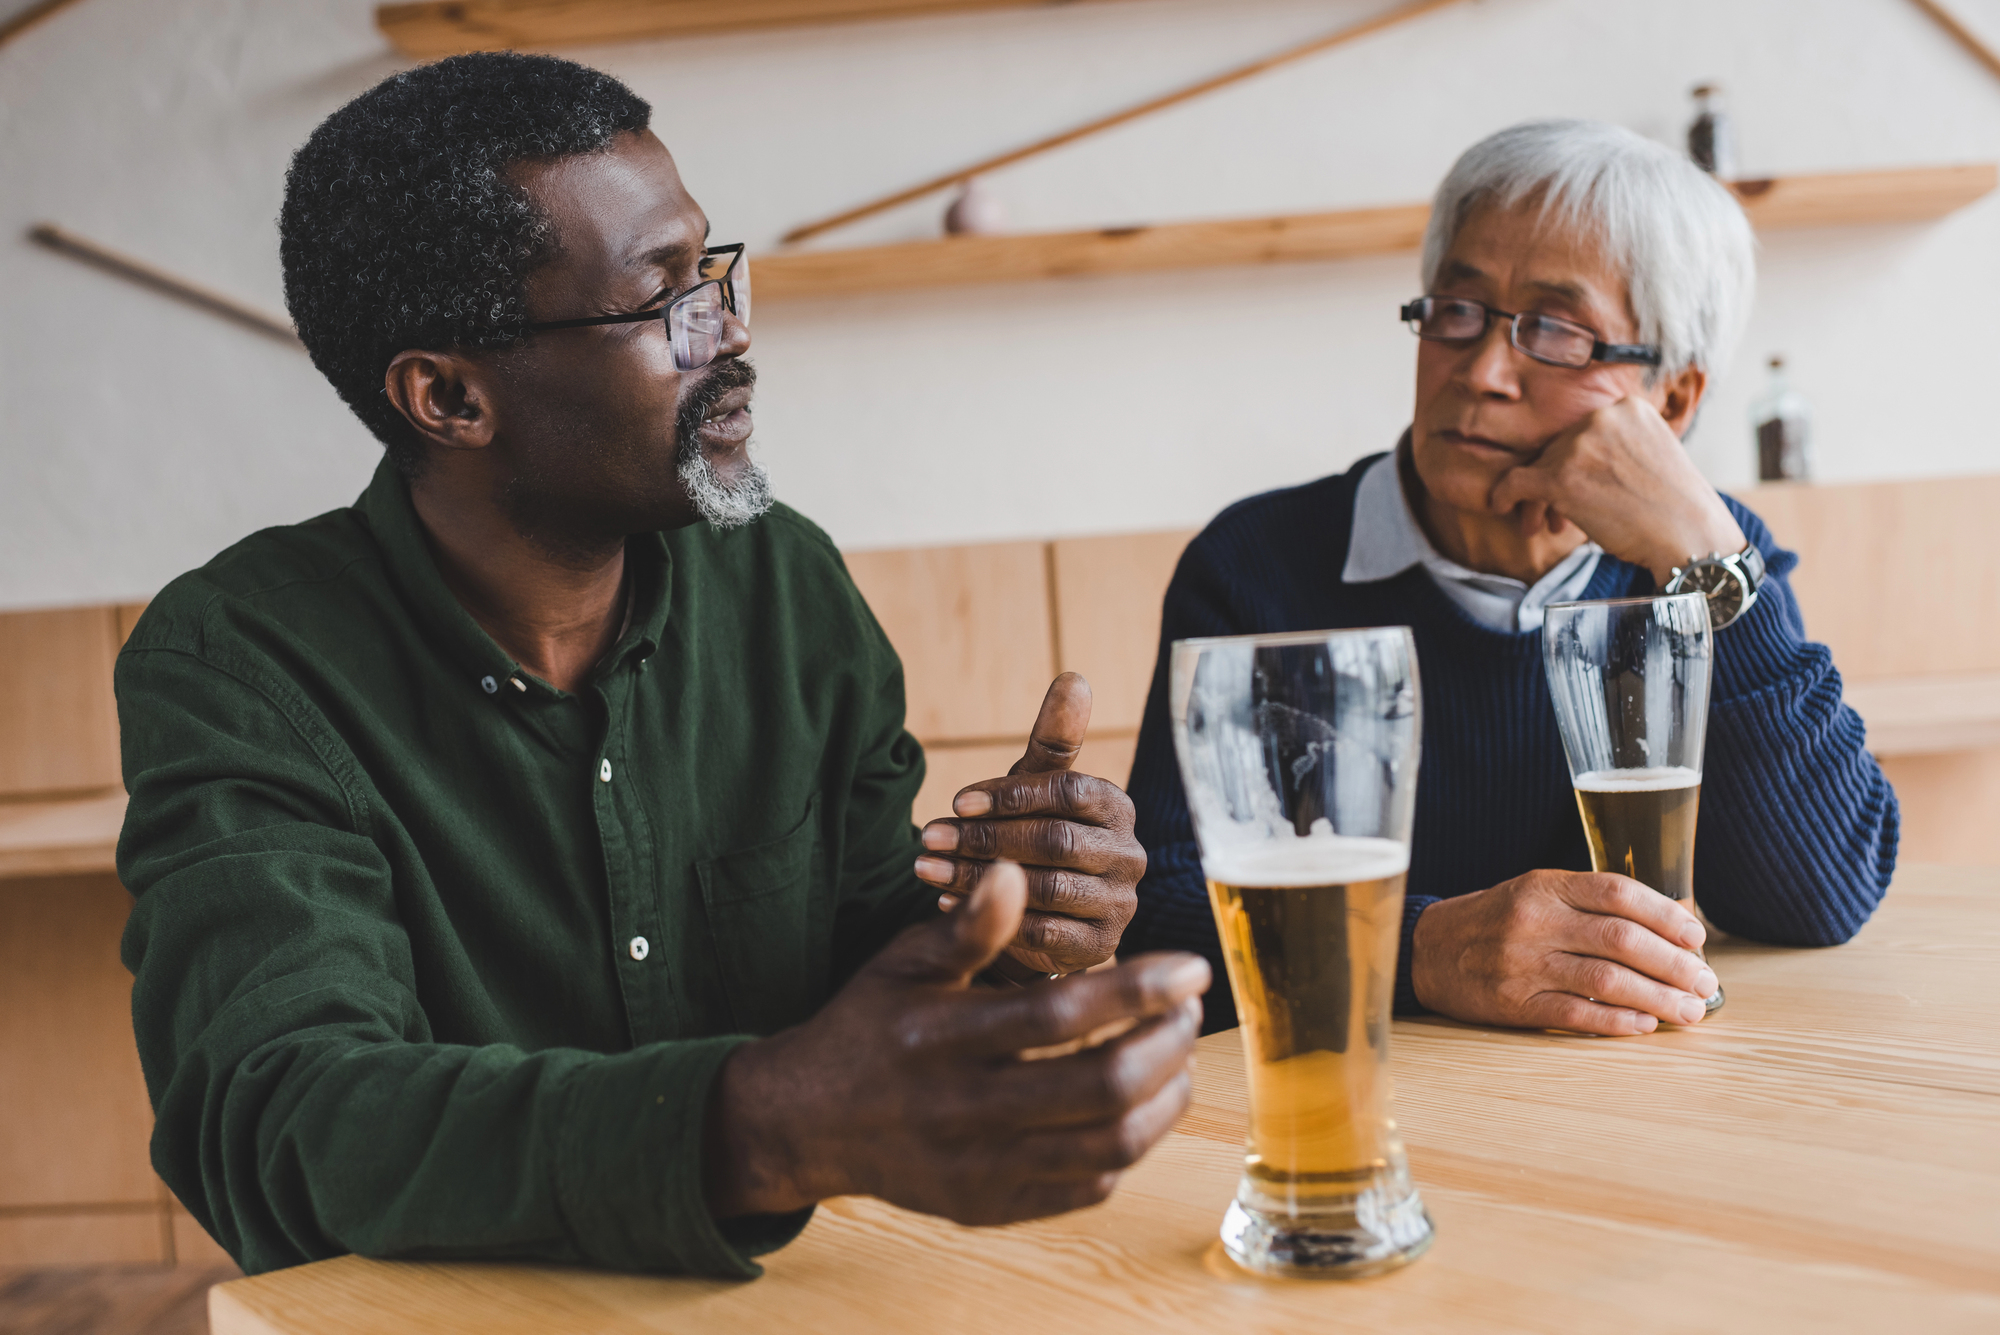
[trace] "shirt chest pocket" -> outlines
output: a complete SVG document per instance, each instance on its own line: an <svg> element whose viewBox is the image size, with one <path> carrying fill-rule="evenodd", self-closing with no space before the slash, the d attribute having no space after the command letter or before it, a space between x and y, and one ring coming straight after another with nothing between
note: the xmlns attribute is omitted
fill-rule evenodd
<svg viewBox="0 0 2000 1335"><path fill-rule="evenodd" d="M828 934L831 920L824 849L819 830L819 798L815 795L798 825L788 834L696 864L717 961L737 1032L767 1035L809 1018L824 997L828 972Z"/></svg>

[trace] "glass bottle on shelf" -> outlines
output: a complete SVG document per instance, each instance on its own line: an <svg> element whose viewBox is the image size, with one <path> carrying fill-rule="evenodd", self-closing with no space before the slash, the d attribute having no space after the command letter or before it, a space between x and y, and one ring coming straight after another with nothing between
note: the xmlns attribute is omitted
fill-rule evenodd
<svg viewBox="0 0 2000 1335"><path fill-rule="evenodd" d="M1710 83L1695 86L1692 92L1698 113L1688 129L1688 148L1690 156L1697 166L1723 180L1734 180L1739 173L1733 121L1723 105L1720 86Z"/></svg>
<svg viewBox="0 0 2000 1335"><path fill-rule="evenodd" d="M1810 412L1804 399L1791 387L1785 373L1783 356L1769 358L1770 375L1766 390L1752 405L1751 416L1757 442L1759 481L1809 481L1811 473Z"/></svg>

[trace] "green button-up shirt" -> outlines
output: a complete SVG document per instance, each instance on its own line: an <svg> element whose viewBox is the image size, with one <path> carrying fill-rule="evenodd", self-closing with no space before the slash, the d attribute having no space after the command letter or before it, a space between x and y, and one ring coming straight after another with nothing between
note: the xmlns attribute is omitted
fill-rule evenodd
<svg viewBox="0 0 2000 1335"><path fill-rule="evenodd" d="M910 811L924 759L903 725L902 667L823 532L784 506L732 533L703 525L629 541L629 628L580 693L557 691L509 659L442 584L404 483L386 464L354 507L249 538L161 592L120 654L116 678L130 806L117 862L136 903L124 941L140 1055L157 1116L152 1162L195 1215L251 1273L336 1254L547 1259L651 1271L754 1276L753 1256L794 1237L806 1215L715 1223L702 1200L702 1123L713 1075L734 1045L803 1020L892 934L934 912L935 893L916 879Z"/></svg>

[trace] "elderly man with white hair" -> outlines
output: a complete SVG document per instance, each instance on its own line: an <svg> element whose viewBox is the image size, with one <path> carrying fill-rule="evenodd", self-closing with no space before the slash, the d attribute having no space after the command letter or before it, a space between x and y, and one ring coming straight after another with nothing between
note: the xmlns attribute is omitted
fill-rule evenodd
<svg viewBox="0 0 2000 1335"><path fill-rule="evenodd" d="M1185 947L1222 963L1165 713L1168 645L1192 636L1397 624L1414 628L1425 685L1423 757L1397 985L1397 1007L1478 1022L1623 1035L1700 1021L1717 979L1699 957L1705 928L1685 907L1623 876L1592 874L1541 664L1542 611L1551 603L1695 587L1707 592L1718 629L1695 881L1700 908L1719 929L1763 942L1820 947L1849 939L1881 900L1894 866L1899 813L1825 647L1809 641L1786 575L1797 564L1752 512L1704 480L1682 447L1712 376L1726 364L1754 290L1753 236L1734 198L1680 155L1613 125L1557 120L1510 127L1467 150L1438 189L1423 253L1424 295L1401 310L1418 338L1414 422L1393 451L1363 459L1348 472L1232 505L1188 547L1166 596L1159 658L1130 786L1150 863L1121 952ZM1207 1028L1236 1022L1227 988L1208 993Z"/></svg>

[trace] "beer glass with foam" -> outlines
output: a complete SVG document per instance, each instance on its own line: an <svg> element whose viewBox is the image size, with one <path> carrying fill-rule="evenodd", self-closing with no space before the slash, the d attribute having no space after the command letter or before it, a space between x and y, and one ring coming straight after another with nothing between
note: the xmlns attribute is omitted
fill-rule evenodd
<svg viewBox="0 0 2000 1335"><path fill-rule="evenodd" d="M1595 871L1625 874L1678 901L1693 898L1693 861L1712 664L1712 633L1705 594L1688 593L1549 605L1544 624L1544 665ZM1706 1002L1711 1014L1724 1004L1721 987Z"/></svg>
<svg viewBox="0 0 2000 1335"><path fill-rule="evenodd" d="M1420 747L1420 689L1412 633L1398 627L1184 640L1173 645L1169 705L1175 744L1239 1019L1249 1079L1250 1122L1243 1175L1220 1231L1228 1255L1248 1269L1266 1273L1357 1278L1415 1259L1432 1241L1432 1225L1410 1178L1392 1111L1388 1045Z"/></svg>

